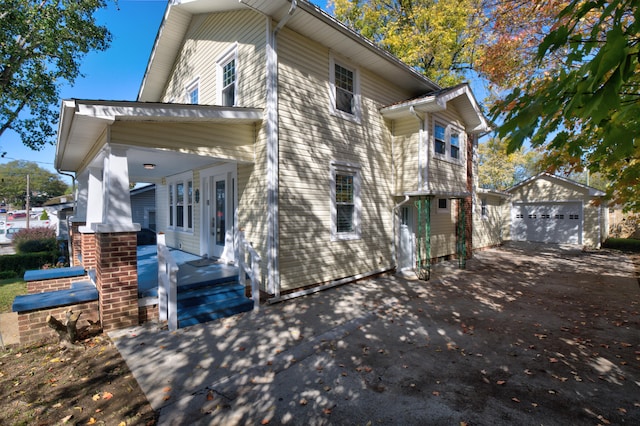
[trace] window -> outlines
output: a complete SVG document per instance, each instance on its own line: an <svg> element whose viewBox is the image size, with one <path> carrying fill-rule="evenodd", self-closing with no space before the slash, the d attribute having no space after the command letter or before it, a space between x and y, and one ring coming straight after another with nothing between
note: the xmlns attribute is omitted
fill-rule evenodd
<svg viewBox="0 0 640 426"><path fill-rule="evenodd" d="M457 133L453 133L451 134L450 143L450 155L452 159L458 159L459 157L459 134Z"/></svg>
<svg viewBox="0 0 640 426"><path fill-rule="evenodd" d="M237 106L237 86L238 82L237 63L237 44L234 44L232 48L229 50L217 60L217 96L218 104L224 106Z"/></svg>
<svg viewBox="0 0 640 426"><path fill-rule="evenodd" d="M445 127L438 124L437 123L434 128L434 136L435 144L434 149L437 154L446 155Z"/></svg>
<svg viewBox="0 0 640 426"><path fill-rule="evenodd" d="M168 178L168 206L169 210L168 215L168 226L173 229L192 232L193 230L193 180L191 172Z"/></svg>
<svg viewBox="0 0 640 426"><path fill-rule="evenodd" d="M188 85L186 89L187 101L191 104L198 104L199 102L199 82L200 81L196 80L195 81Z"/></svg>
<svg viewBox="0 0 640 426"><path fill-rule="evenodd" d="M437 212L440 213L445 213L449 212L449 204L448 199L444 198L440 198L438 199L437 200Z"/></svg>
<svg viewBox="0 0 640 426"><path fill-rule="evenodd" d="M360 219L361 203L359 195L360 181L359 166L350 164L336 163L332 163L332 184L331 188L332 202L332 240L355 239L360 238Z"/></svg>
<svg viewBox="0 0 640 426"><path fill-rule="evenodd" d="M359 122L360 118L359 76L357 69L344 63L338 62L332 57L330 63L330 80L331 90L330 94L331 102L331 111L335 114L349 120Z"/></svg>
<svg viewBox="0 0 640 426"><path fill-rule="evenodd" d="M488 216L488 211L487 198L482 198L481 201L481 215L483 218L487 218Z"/></svg>
<svg viewBox="0 0 640 426"><path fill-rule="evenodd" d="M438 158L445 159L454 162L460 162L462 159L461 143L464 142L464 135L461 130L455 128L451 125L446 125L439 122L434 122L433 133L434 152Z"/></svg>

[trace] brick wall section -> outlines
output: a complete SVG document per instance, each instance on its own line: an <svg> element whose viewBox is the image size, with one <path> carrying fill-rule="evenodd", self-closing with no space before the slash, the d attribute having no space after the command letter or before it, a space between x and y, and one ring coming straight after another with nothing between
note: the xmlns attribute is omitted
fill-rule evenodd
<svg viewBox="0 0 640 426"><path fill-rule="evenodd" d="M97 264L96 241L97 236L93 233L81 233L81 243L82 265L87 270L95 268Z"/></svg>
<svg viewBox="0 0 640 426"><path fill-rule="evenodd" d="M147 322L154 321L158 321L159 315L158 309L158 305L140 306L139 309L139 315L138 320L140 324Z"/></svg>
<svg viewBox="0 0 640 426"><path fill-rule="evenodd" d="M124 232L120 233L95 233L96 239L97 272L96 281L100 304L100 318L103 330L107 331L137 325L139 316L138 299L137 264L137 234L133 232Z"/></svg>
<svg viewBox="0 0 640 426"><path fill-rule="evenodd" d="M66 320L66 313L69 309L82 312L81 316L77 324L78 329L88 324L86 320L97 321L99 316L97 301L33 311L27 311L18 313L18 326L20 345L30 345L38 343L43 340L58 337L57 333L47 325L46 320L47 316L51 315L64 323Z"/></svg>
<svg viewBox="0 0 640 426"><path fill-rule="evenodd" d="M78 265L82 248L82 234L80 233L78 228L81 226L85 226L85 222L75 222L71 224L70 234L71 254L73 261L73 265Z"/></svg>
<svg viewBox="0 0 640 426"><path fill-rule="evenodd" d="M465 197L463 206L465 213L465 228L466 252L467 259L472 258L473 254L473 196ZM474 193L474 166L473 158L475 141L475 137L471 134L467 134L467 141L470 141L466 145L467 152L466 153L467 190L470 194Z"/></svg>
<svg viewBox="0 0 640 426"><path fill-rule="evenodd" d="M83 281L87 281L90 279L86 276L78 276L76 277L69 277L54 279L41 280L31 281L27 282L27 291L29 294L33 294L45 292L65 289L69 289L71 287L71 283L76 282Z"/></svg>

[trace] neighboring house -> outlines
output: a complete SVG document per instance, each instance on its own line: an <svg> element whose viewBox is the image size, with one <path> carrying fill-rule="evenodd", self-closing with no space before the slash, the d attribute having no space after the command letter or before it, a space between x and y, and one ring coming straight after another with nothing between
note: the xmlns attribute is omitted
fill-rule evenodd
<svg viewBox="0 0 640 426"><path fill-rule="evenodd" d="M65 100L62 105L55 167L77 174L78 192L75 225L84 260L92 265L86 254L96 245L98 275L114 263L100 266L110 238L136 233L146 222L138 218L127 188L130 181L155 183L157 231L165 234L167 245L195 254L235 263L239 229L262 257L262 290L274 299L297 289L399 269L418 269L420 275L427 276L431 259L453 256L469 257L472 249L473 159L478 137L490 128L467 84L444 89L352 31L307 1L264 0L170 1L155 43L136 102Z"/></svg>
<svg viewBox="0 0 640 426"><path fill-rule="evenodd" d="M52 223L56 228L56 234L59 240L69 241L68 218L73 215L74 198L73 194L68 194L66 195L58 196L50 199L43 204L44 209L46 210Z"/></svg>
<svg viewBox="0 0 640 426"><path fill-rule="evenodd" d="M604 199L605 193L601 191L565 178L546 173L542 173L506 190L511 196L511 211L510 218L511 224L510 239L514 241L532 241L537 242L578 244L599 248L602 242L606 239L608 231L608 207Z"/></svg>
<svg viewBox="0 0 640 426"><path fill-rule="evenodd" d="M137 188L131 189L130 193L132 217L132 222L140 224L142 229L150 230L155 232L157 230L156 219L156 191L155 184L149 184Z"/></svg>

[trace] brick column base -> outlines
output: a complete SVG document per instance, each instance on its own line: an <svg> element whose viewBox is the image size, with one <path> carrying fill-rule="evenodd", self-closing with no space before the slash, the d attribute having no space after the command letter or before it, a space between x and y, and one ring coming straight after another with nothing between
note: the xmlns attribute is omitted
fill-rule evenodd
<svg viewBox="0 0 640 426"><path fill-rule="evenodd" d="M105 331L138 325L139 321L138 314L138 288L137 265L137 232L108 232L108 233L95 233L97 263L96 272L96 283L99 294L100 315L101 325Z"/></svg>
<svg viewBox="0 0 640 426"><path fill-rule="evenodd" d="M70 256L71 254L70 265L75 266L81 264L80 260L81 256L82 246L82 235L79 231L79 227L85 226L85 222L72 222L71 226L69 234L70 234L69 242L71 251Z"/></svg>
<svg viewBox="0 0 640 426"><path fill-rule="evenodd" d="M87 270L96 268L96 235L92 232L84 232L80 234L81 244L81 252L82 266Z"/></svg>

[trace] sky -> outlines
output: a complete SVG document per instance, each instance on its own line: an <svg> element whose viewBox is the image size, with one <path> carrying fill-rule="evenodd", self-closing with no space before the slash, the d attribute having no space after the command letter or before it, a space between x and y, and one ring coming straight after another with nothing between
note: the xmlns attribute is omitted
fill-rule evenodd
<svg viewBox="0 0 640 426"><path fill-rule="evenodd" d="M136 100L137 96L156 35L166 8L167 0L117 0L117 6L110 2L109 8L99 11L96 15L96 19L100 25L105 25L112 34L112 43L106 51L89 53L82 61L81 72L84 76L77 79L73 85L62 86L60 100L72 98L95 100ZM0 152L7 152L6 156L0 159L0 165L15 160L26 160L35 162L41 167L54 172L55 145L48 145L40 151L34 151L24 146L18 136L12 132L6 132L0 139ZM311 1L325 10L326 0ZM70 178L63 179L70 184Z"/></svg>

